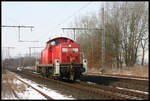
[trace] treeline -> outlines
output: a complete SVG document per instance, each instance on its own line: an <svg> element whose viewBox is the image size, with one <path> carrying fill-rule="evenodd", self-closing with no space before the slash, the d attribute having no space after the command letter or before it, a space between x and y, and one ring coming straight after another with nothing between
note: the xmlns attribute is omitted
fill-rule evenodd
<svg viewBox="0 0 150 101"><path fill-rule="evenodd" d="M10 66L14 67L21 66L25 67L28 66L35 66L36 62L36 58L38 62L39 61L40 63L40 58L38 58L31 56L32 57L28 56L24 56L26 57L11 58L3 60L3 66L8 66L6 67Z"/></svg>
<svg viewBox="0 0 150 101"><path fill-rule="evenodd" d="M116 67L120 68L124 66L128 66L132 67L133 66L137 63L138 53L139 50L142 50L143 53L141 65L145 64L144 63L144 56L146 48L148 48L148 18L148 2L117 2L111 3L107 2L103 8L102 4L98 14L98 15L93 13L88 15L81 16L74 22L73 26L79 28L102 28L104 29L105 39L105 63L106 67ZM76 39L80 44L81 49L79 50L84 53L84 57L88 59L89 68L100 68L101 64L101 60L102 36L102 30L78 30L76 35Z"/></svg>

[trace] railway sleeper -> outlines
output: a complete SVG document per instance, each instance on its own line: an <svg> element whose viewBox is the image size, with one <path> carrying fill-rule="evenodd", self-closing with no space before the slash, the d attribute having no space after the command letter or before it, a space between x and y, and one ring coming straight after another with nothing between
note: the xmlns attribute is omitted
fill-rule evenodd
<svg viewBox="0 0 150 101"><path fill-rule="evenodd" d="M141 98L148 99L148 95L141 93L128 91L126 90L122 90L108 87L100 85L95 85L82 82L79 83L85 85L86 85L97 88L109 91L114 92L115 92L127 95L139 97Z"/></svg>

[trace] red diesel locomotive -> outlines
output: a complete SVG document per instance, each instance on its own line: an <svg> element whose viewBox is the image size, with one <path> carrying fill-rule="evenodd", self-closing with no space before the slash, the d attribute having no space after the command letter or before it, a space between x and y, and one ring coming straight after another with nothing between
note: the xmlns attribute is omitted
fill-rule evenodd
<svg viewBox="0 0 150 101"><path fill-rule="evenodd" d="M45 48L41 53L41 64L37 64L36 67L36 71L43 74L44 75L48 77L64 79L73 80L79 79L81 76L86 74L87 72L87 60L85 59L84 58L82 63L80 63L80 45L72 40L68 38L64 37L58 37L48 41Z"/></svg>

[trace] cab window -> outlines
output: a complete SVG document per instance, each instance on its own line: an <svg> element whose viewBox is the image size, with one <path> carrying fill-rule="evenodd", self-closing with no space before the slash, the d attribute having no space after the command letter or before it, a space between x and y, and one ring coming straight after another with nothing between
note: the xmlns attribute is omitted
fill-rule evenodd
<svg viewBox="0 0 150 101"><path fill-rule="evenodd" d="M67 40L63 40L63 43L67 43Z"/></svg>
<svg viewBox="0 0 150 101"><path fill-rule="evenodd" d="M55 45L57 45L59 44L59 40L55 40L55 44L56 43Z"/></svg>
<svg viewBox="0 0 150 101"><path fill-rule="evenodd" d="M54 46L56 44L55 41L52 41L51 44L51 46Z"/></svg>

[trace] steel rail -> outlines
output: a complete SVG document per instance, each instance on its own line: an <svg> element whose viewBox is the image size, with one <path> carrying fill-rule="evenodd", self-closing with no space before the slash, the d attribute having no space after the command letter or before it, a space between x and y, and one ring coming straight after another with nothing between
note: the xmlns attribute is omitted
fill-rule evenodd
<svg viewBox="0 0 150 101"><path fill-rule="evenodd" d="M16 79L17 79L25 84L29 86L38 92L42 95L44 96L49 100L54 100L52 98L39 90L27 83L20 79L16 77Z"/></svg>
<svg viewBox="0 0 150 101"><path fill-rule="evenodd" d="M25 72L24 73L26 74L38 77L51 81L55 82L56 83L64 85L70 87L76 88L90 93L97 94L104 97L114 99L118 99L123 100L128 99L128 98L117 95L112 94L105 92L101 91L91 88L80 85L71 84L69 83L63 82L56 80L45 77L44 77L41 75L33 74Z"/></svg>
<svg viewBox="0 0 150 101"><path fill-rule="evenodd" d="M119 89L115 88L105 87L107 86L97 85L91 84L84 82L78 82L81 84L87 86L85 85L92 87L93 87L104 90L113 92L123 94L132 96L136 97L145 98L143 99L148 99L148 95L146 94L135 92L124 90Z"/></svg>
<svg viewBox="0 0 150 101"><path fill-rule="evenodd" d="M102 73L104 74L96 73L89 73L89 75L93 75L102 76L113 76L124 77L122 78L127 77L130 79L130 78L133 79L142 79L149 80L149 77L143 77L139 76L129 75L118 74L114 74Z"/></svg>
<svg viewBox="0 0 150 101"><path fill-rule="evenodd" d="M131 99L123 96L117 95L114 93L118 93L130 96L135 97L146 99L148 99L148 95L146 94L138 93L137 91L137 93L125 90L117 89L118 88L113 88L102 86L90 84L82 82L79 83L83 85L76 85L75 83L73 84L68 83L64 82L63 82L49 78L43 76L39 74L35 74L27 72L22 72L25 74L26 74L42 78L48 80L52 81L56 83L71 87L83 90L84 91L88 91L86 92L97 94L104 97L114 99ZM104 90L104 91L99 91L98 89L88 88L90 87L85 87L85 85L92 87L97 88ZM107 92L104 92L105 90ZM113 93L110 93L111 92Z"/></svg>

